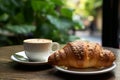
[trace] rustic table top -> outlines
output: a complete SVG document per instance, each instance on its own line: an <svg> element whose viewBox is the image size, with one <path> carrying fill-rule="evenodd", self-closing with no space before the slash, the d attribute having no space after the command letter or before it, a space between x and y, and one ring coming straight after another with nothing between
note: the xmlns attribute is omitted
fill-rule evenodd
<svg viewBox="0 0 120 80"><path fill-rule="evenodd" d="M0 80L120 80L120 63L119 65L120 61L120 50L118 49L108 48L111 49L114 53L115 51L115 53L117 57L116 61L115 61L117 65L115 69L112 71L106 73L93 75L80 75L72 74L61 72L52 67L53 66L47 65L39 65L35 66L25 65L20 64L15 62L10 59L11 55L17 52L22 51L23 51L23 47L22 45L19 45L15 46L11 46L1 47L0 50Z"/></svg>

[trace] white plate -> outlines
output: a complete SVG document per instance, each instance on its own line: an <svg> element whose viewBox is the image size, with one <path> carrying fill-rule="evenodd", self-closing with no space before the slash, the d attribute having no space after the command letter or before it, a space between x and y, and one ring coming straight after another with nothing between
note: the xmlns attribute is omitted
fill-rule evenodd
<svg viewBox="0 0 120 80"><path fill-rule="evenodd" d="M56 69L63 72L74 74L85 74L89 75L94 74L99 74L108 72L113 70L116 66L115 61L112 65L112 66L106 68L98 69L91 68L85 69L73 69L75 68L70 69L66 69L62 67L58 66L55 66Z"/></svg>
<svg viewBox="0 0 120 80"><path fill-rule="evenodd" d="M30 61L25 54L25 52L23 51L15 53L12 55L11 54L11 59L16 62L27 65L42 65L47 64L47 61L37 62Z"/></svg>

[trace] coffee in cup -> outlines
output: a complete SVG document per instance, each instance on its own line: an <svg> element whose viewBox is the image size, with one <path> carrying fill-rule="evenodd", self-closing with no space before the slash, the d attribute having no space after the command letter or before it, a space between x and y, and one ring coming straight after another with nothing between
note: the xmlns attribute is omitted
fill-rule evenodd
<svg viewBox="0 0 120 80"><path fill-rule="evenodd" d="M51 53L52 53L54 47L54 50L58 50L60 46L59 43L55 42L52 42L52 40L46 39L27 39L23 41L24 49L26 56L30 59L28 60L35 61L47 61L48 58Z"/></svg>

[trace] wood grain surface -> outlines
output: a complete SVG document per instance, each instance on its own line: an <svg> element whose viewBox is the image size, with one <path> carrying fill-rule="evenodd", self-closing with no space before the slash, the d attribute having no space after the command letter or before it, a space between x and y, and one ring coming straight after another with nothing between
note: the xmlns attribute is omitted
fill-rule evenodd
<svg viewBox="0 0 120 80"><path fill-rule="evenodd" d="M23 46L21 45L17 45L15 46L11 46L1 47L0 50L0 80L120 80L120 50L117 49L109 48L110 49L116 54L117 58L115 62L116 62L117 66L114 70L103 74L93 75L80 75L65 73L58 71L55 69L50 65L39 65L35 66L29 65L23 65L15 62L10 59L11 55L17 52L22 51L23 51Z"/></svg>

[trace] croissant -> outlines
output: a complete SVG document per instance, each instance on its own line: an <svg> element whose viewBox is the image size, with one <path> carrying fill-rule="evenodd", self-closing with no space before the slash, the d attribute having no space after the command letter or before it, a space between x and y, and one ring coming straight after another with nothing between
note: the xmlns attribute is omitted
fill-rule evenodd
<svg viewBox="0 0 120 80"><path fill-rule="evenodd" d="M87 68L91 67L98 68L108 67L112 65L113 61L117 58L115 58L115 54L109 50L105 49L102 48L100 44L91 42L78 40L76 41L67 43L63 48L55 52L48 57L48 63L52 65L64 66L68 67L79 68Z"/></svg>

